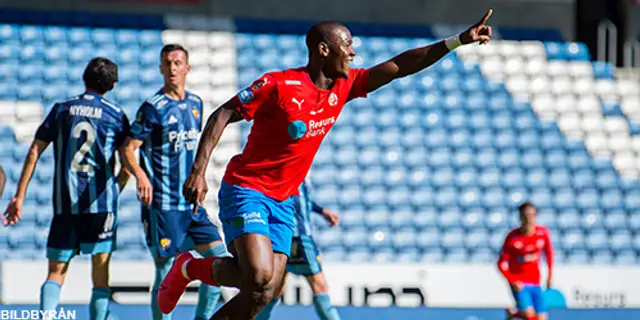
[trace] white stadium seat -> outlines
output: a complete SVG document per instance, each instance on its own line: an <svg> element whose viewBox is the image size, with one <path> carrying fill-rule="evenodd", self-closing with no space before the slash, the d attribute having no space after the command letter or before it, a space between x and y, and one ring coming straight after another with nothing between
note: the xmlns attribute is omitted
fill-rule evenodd
<svg viewBox="0 0 640 320"><path fill-rule="evenodd" d="M184 43L185 38L185 31L183 30L177 30L167 29L169 30L164 30L162 33L162 40L164 44L180 44Z"/></svg>

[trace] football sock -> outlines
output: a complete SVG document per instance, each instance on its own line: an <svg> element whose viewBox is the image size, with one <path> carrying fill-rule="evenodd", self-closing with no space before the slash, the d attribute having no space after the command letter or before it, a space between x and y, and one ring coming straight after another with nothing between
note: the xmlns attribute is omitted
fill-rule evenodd
<svg viewBox="0 0 640 320"><path fill-rule="evenodd" d="M170 270L174 260L174 257L169 259L154 259L155 269L155 278L151 294L151 304L153 320L171 320L171 315L166 315L161 312L158 305L158 289L162 281L166 276Z"/></svg>
<svg viewBox="0 0 640 320"><path fill-rule="evenodd" d="M340 318L336 308L331 305L330 298L327 293L322 293L314 296L313 301L314 306L317 313L321 320L339 320Z"/></svg>
<svg viewBox="0 0 640 320"><path fill-rule="evenodd" d="M270 319L271 314L276 305L280 302L281 298L282 297L274 297L260 312L256 317L255 320L266 320Z"/></svg>
<svg viewBox="0 0 640 320"><path fill-rule="evenodd" d="M58 305L60 297L61 285L57 282L52 280L48 280L41 286L40 305L40 310L55 310Z"/></svg>
<svg viewBox="0 0 640 320"><path fill-rule="evenodd" d="M93 288L90 302L89 307L91 320L105 320L109 319L109 311L110 289L106 288Z"/></svg>
<svg viewBox="0 0 640 320"><path fill-rule="evenodd" d="M221 295L221 291L220 287L208 285L203 282L199 287L198 296L198 301L196 309L196 316L195 320L208 320L213 315ZM226 246L222 243L221 243L211 247L201 254L204 258L218 257L227 256Z"/></svg>

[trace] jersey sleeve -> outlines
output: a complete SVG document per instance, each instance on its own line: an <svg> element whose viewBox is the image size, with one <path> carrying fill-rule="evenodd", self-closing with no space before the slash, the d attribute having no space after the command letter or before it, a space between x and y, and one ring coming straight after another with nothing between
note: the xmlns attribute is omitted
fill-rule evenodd
<svg viewBox="0 0 640 320"><path fill-rule="evenodd" d="M509 269L509 261L511 257L512 253L508 245L508 242L511 235L507 235L501 248L497 264L499 270L509 283L515 282L515 280Z"/></svg>
<svg viewBox="0 0 640 320"><path fill-rule="evenodd" d="M369 69L352 69L349 76L352 81L352 85L348 97L347 101L362 97L366 97L368 93L366 89L368 80L369 73Z"/></svg>
<svg viewBox="0 0 640 320"><path fill-rule="evenodd" d="M55 133L57 132L57 120L56 122L58 106L57 103L51 110L45 119L36 132L35 139L40 140L46 142L52 142L55 137Z"/></svg>
<svg viewBox="0 0 640 320"><path fill-rule="evenodd" d="M544 238L545 244L544 251L546 258L548 270L548 278L550 279L552 278L553 270L554 252L552 243L550 233L548 229L545 229Z"/></svg>
<svg viewBox="0 0 640 320"><path fill-rule="evenodd" d="M250 121L252 120L257 110L264 104L276 96L277 92L277 85L276 80L272 75L266 74L254 82L248 87L238 92L238 94L232 98L232 102L235 106L237 111L242 115L245 120Z"/></svg>
<svg viewBox="0 0 640 320"><path fill-rule="evenodd" d="M137 113L135 121L131 125L129 136L134 139L139 140L146 140L151 133L155 127L160 125L157 112L153 106L149 103L145 102L140 108Z"/></svg>

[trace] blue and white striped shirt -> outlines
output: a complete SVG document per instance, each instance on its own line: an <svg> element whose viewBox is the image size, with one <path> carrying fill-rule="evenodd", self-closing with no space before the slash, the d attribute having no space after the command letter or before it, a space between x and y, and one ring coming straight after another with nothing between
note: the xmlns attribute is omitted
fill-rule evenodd
<svg viewBox="0 0 640 320"><path fill-rule="evenodd" d="M176 100L168 97L160 90L141 105L137 113L136 119L131 126L131 138L143 141L140 151L141 166L149 178L153 188L153 200L151 205L153 209L164 211L188 211L192 205L182 196L182 187L188 176L195 158L202 124L202 100L195 94L187 92L184 100Z"/></svg>
<svg viewBox="0 0 640 320"><path fill-rule="evenodd" d="M114 171L116 160L116 151L123 143L129 131L129 121L123 111L117 105L94 93L84 93L84 94L56 103L36 133L35 138L45 142L53 142L55 162L53 205L55 214L88 214L117 212L119 189Z"/></svg>

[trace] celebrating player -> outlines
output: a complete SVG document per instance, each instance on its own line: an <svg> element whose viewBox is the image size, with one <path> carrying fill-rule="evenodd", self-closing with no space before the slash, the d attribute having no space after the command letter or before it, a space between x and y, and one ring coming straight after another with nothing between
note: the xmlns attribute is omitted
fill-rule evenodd
<svg viewBox="0 0 640 320"><path fill-rule="evenodd" d="M547 311L540 282L541 275L539 267L542 253L546 255L548 269L547 288L551 288L552 278L553 251L548 228L536 224L537 207L526 201L518 207L521 222L521 226L509 232L502 247L498 263L499 269L509 283L517 306L517 310L507 309L508 319L541 320L546 319Z"/></svg>
<svg viewBox="0 0 640 320"><path fill-rule="evenodd" d="M226 255L226 249L221 240L217 227L213 225L203 207L198 206L197 211L191 214L190 205L180 192L180 187L187 178L193 162L202 122L202 101L198 96L185 90L186 77L190 69L187 50L180 45L170 44L162 48L160 70L164 77L164 87L142 104L132 125L130 137L124 142L124 164L137 179L137 192L142 204L142 215L148 246L154 258L156 271L151 300L153 319L170 319L170 312L162 313L158 307L157 296L159 285L169 270L173 262L173 257L181 250L191 246L204 257L212 257ZM195 320L211 318L220 296L220 288L203 284L199 290L199 297ZM141 166L137 163L134 152L140 147Z"/></svg>
<svg viewBox="0 0 640 320"><path fill-rule="evenodd" d="M287 263L285 275L275 297L269 303L259 314L255 320L265 320L269 319L273 309L282 299L287 272L305 276L312 289L314 295L313 302L316 312L321 319L326 320L339 320L340 317L335 307L331 306L327 283L321 267L319 253L311 234L312 230L310 211L319 214L333 227L339 223L339 216L333 212L325 208L321 207L311 199L311 183L308 177L299 188L299 195L293 196L295 207L295 225L291 249L291 257Z"/></svg>
<svg viewBox="0 0 640 320"><path fill-rule="evenodd" d="M117 65L104 58L94 58L89 63L83 74L86 92L78 96L56 103L38 130L26 158L15 196L8 205L3 221L4 226L16 224L21 219L21 211L28 185L41 155L52 141L55 149L54 194L53 198L54 216L50 228L47 246L48 272L47 280L41 288L40 309L48 313L54 313L59 301L61 287L64 281L70 261L75 254L82 253L92 255L92 271L93 289L90 302L90 316L92 320L109 319L109 265L111 254L115 247L115 239L119 193L129 176L125 169L116 178L114 174L116 151L123 143L129 130L129 122L123 110L103 97L105 93L113 89L118 79Z"/></svg>
<svg viewBox="0 0 640 320"><path fill-rule="evenodd" d="M227 244L234 258L196 259L190 254L179 255L158 294L160 308L165 311L173 310L189 282L197 279L209 284L236 287L240 289L239 293L216 313L212 319L252 319L272 298L282 279L291 245L295 210L292 198L307 174L316 153L324 137L334 124L344 104L353 99L362 97L396 79L416 73L430 66L460 45L476 42L486 43L490 40L491 28L485 24L491 15L490 10L480 21L455 37L423 47L406 51L387 61L369 69L351 69L349 65L355 55L349 30L337 22L324 22L313 25L305 37L310 59L305 67L266 74L221 106L209 119L199 146L195 162L183 190L185 197L194 204L202 203L208 190L205 173L211 153L218 142L227 124L244 119L253 123L247 144L242 153L230 161L219 192L220 217Z"/></svg>

